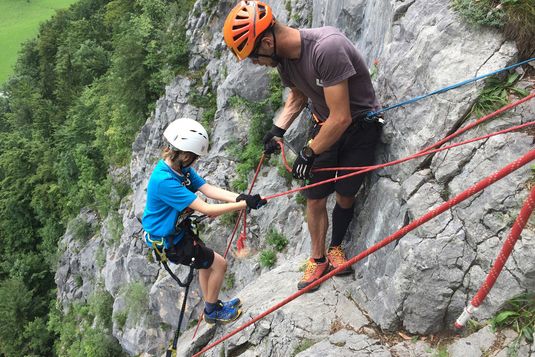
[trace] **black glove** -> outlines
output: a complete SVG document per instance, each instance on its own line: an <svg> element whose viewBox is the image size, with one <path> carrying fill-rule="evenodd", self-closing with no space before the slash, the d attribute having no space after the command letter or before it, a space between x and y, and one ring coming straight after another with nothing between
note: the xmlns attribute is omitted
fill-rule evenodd
<svg viewBox="0 0 535 357"><path fill-rule="evenodd" d="M297 179L311 179L311 172L312 166L314 161L317 156L309 146L305 146L299 153L295 161L293 166L292 173L293 177Z"/></svg>
<svg viewBox="0 0 535 357"><path fill-rule="evenodd" d="M236 202L238 202L244 200L246 203L248 208L251 209L257 209L263 206L267 203L267 200L260 198L262 197L258 194L252 195L242 193L236 198Z"/></svg>
<svg viewBox="0 0 535 357"><path fill-rule="evenodd" d="M275 125L273 125L271 129L265 134L262 141L263 141L264 147L264 154L269 155L278 151L279 147L277 140L273 139L276 137L282 139L286 131L286 130L279 127Z"/></svg>

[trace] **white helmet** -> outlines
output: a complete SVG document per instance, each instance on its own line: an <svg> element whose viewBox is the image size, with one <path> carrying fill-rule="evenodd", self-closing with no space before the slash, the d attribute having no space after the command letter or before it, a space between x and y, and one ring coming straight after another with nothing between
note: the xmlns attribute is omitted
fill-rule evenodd
<svg viewBox="0 0 535 357"><path fill-rule="evenodd" d="M193 119L185 118L180 118L170 123L165 130L163 134L172 149L177 150L191 152L199 156L206 155L208 152L209 140L207 132L201 124Z"/></svg>

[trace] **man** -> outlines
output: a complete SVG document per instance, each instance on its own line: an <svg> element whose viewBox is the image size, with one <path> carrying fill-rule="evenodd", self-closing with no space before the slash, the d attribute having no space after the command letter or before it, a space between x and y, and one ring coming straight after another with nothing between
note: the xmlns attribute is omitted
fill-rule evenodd
<svg viewBox="0 0 535 357"><path fill-rule="evenodd" d="M313 183L349 173L347 171L313 172L315 168L362 166L367 166L373 163L375 149L381 129L379 124L366 118L368 112L377 110L378 106L368 69L362 57L348 39L334 27L303 29L294 29L275 21L271 8L261 1L242 1L229 13L224 26L224 40L239 60L250 58L254 64L278 68L284 86L291 88L282 112L271 129L264 137L265 153L273 153L277 147L276 140L281 140L285 132L310 100L313 119L316 123L313 138L299 153L293 167L293 176ZM329 265L334 269L347 261L341 245L354 213L355 196L363 181L363 175L358 175L350 178L318 186L304 191L307 198L307 220L311 238L311 256L307 263L304 275L297 288L302 289L318 279L329 271ZM328 225L326 204L328 196L336 191L336 204L332 213L332 241L325 257L325 241ZM352 270L348 268L339 274L351 274Z"/></svg>

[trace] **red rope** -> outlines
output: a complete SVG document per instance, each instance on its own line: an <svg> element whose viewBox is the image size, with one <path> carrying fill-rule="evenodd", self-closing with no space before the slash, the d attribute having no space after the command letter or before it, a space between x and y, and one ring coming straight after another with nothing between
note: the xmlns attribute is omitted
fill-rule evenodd
<svg viewBox="0 0 535 357"><path fill-rule="evenodd" d="M482 303L494 285L500 274L512 251L529 218L532 213L535 206L535 184L531 190L530 194L526 199L512 227L510 232L501 249L485 280L471 302L471 306L468 306L456 321L455 326L457 328L463 327L472 314Z"/></svg>
<svg viewBox="0 0 535 357"><path fill-rule="evenodd" d="M494 136L523 128L535 124L535 122L531 122L511 128L448 146L438 149L430 150L437 147L481 123L515 107L535 97L535 92L524 98L503 107L479 119L475 122L447 136L438 142L430 146L411 156L384 164L364 167L328 168L315 170L315 171L338 170L355 170L355 172L331 179L298 188L270 196L264 197L267 200L286 195L331 182L374 170L394 165L426 155L438 152ZM241 218L246 211L242 209L228 243L224 256L226 258L239 224ZM238 251L244 247L244 241L246 238L246 220L244 215L244 229L238 240L237 245ZM261 167L265 158L263 153L255 173L249 192L251 193ZM286 159L283 142L279 141L283 162L288 172L292 172L288 164ZM202 313L192 338L194 340L202 319L203 315Z"/></svg>
<svg viewBox="0 0 535 357"><path fill-rule="evenodd" d="M242 233L240 234L237 243L237 249L239 253L244 247L245 249L245 242L247 235L247 223L246 219L247 215L245 213L243 216L244 220L242 221L244 222L243 229ZM260 170L263 164L265 158L265 154L262 154L262 155L256 169L255 174L251 183L250 187L247 194L251 194L253 188L257 178Z"/></svg>
<svg viewBox="0 0 535 357"><path fill-rule="evenodd" d="M316 183L304 186L276 194L264 197L267 200L297 192L324 184L329 182L333 182L364 173L378 169L391 166L431 154L443 151L453 148L489 138L493 136L499 135L522 129L529 126L535 125L535 120L527 123L519 125L489 134L464 141L440 148L420 152L405 158L396 160L386 163L372 166L362 167L357 171ZM348 168L351 169L358 169L356 168Z"/></svg>
<svg viewBox="0 0 535 357"><path fill-rule="evenodd" d="M511 109L535 97L535 91L527 96L519 100L509 104L491 113L484 116L472 123L461 129L460 129L437 142L423 149L414 155L422 153L438 147L456 137L478 125ZM312 170L315 172L330 171L337 171L342 170L347 171L351 171L363 169L369 167L338 167L334 168L324 168Z"/></svg>
<svg viewBox="0 0 535 357"><path fill-rule="evenodd" d="M223 337L211 344L205 347L192 357L198 357L217 345L228 339L266 316L307 292L314 287L335 275L339 272L354 264L392 242L401 238L411 231L416 228L459 203L472 196L485 188L535 159L535 150L531 150L527 154L506 166L500 170L485 178L453 198L437 207L421 217L413 221L388 237L357 255L303 289L298 291L259 315L255 317Z"/></svg>
<svg viewBox="0 0 535 357"><path fill-rule="evenodd" d="M244 242L246 238L246 209L241 210L230 237L225 251L223 256L225 259L229 251L235 235L237 231L240 221L243 215L244 221L244 231L241 233L237 242L237 248L239 252L244 246ZM263 164L265 157L264 153L262 154L254 176L253 180L247 194L251 193L260 170ZM197 333L204 316L204 310L203 310L197 323L196 328L192 337L192 340L195 339Z"/></svg>

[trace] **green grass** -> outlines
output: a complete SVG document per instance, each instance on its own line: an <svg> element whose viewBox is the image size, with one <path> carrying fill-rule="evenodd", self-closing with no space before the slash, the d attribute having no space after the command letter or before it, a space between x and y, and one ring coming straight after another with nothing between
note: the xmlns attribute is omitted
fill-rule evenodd
<svg viewBox="0 0 535 357"><path fill-rule="evenodd" d="M16 61L22 43L36 36L39 28L39 24L54 15L56 10L66 8L71 4L75 3L77 0L0 0L0 84L4 82L12 73L12 68Z"/></svg>
<svg viewBox="0 0 535 357"><path fill-rule="evenodd" d="M493 317L490 321L492 328L495 329L507 327L512 328L519 336L508 346L508 356L516 356L521 340L524 339L528 344L532 344L534 340L535 326L535 293L525 293L509 300L504 306L502 310Z"/></svg>
<svg viewBox="0 0 535 357"><path fill-rule="evenodd" d="M268 232L266 240L267 243L273 246L276 251L281 252L284 250L288 243L288 239L283 235L273 228L271 228Z"/></svg>
<svg viewBox="0 0 535 357"><path fill-rule="evenodd" d="M259 260L261 266L267 268L272 268L275 264L277 260L276 253L276 252L270 249L265 249L260 253Z"/></svg>

